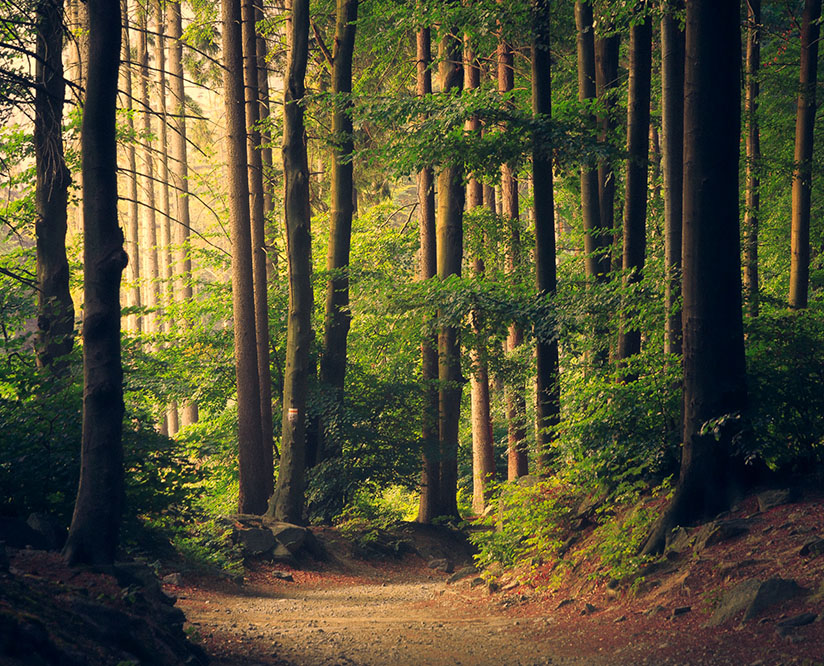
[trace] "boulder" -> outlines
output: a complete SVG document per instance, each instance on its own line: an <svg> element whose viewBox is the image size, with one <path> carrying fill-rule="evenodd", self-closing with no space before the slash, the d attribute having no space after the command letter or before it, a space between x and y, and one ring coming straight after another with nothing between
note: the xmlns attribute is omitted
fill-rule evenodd
<svg viewBox="0 0 824 666"><path fill-rule="evenodd" d="M266 528L250 527L236 528L233 533L233 541L240 547L244 557L259 557L269 553L276 547L276 540L271 530Z"/></svg>
<svg viewBox="0 0 824 666"><path fill-rule="evenodd" d="M146 564L142 562L121 562L114 565L112 572L118 583L123 588L132 587L137 588L147 601L152 603L170 606L174 605L176 599L166 594L163 590L159 580L153 570Z"/></svg>
<svg viewBox="0 0 824 666"><path fill-rule="evenodd" d="M298 562L292 553L282 544L276 543L271 552L271 558L273 562L284 564L294 567L298 567Z"/></svg>
<svg viewBox="0 0 824 666"><path fill-rule="evenodd" d="M283 522L268 523L269 530L277 542L285 547L294 555L306 542L308 530L305 527Z"/></svg>
<svg viewBox="0 0 824 666"><path fill-rule="evenodd" d="M804 557L814 558L824 554L824 539L816 539L805 544L800 550L799 554Z"/></svg>
<svg viewBox="0 0 824 666"><path fill-rule="evenodd" d="M473 577L477 575L477 569L473 566L468 566L460 569L450 576L446 583L454 583L467 578Z"/></svg>
<svg viewBox="0 0 824 666"><path fill-rule="evenodd" d="M751 525L750 521L741 519L726 520L714 521L703 526L696 537L695 542L695 546L696 550L701 550L707 547L733 539L748 533Z"/></svg>
<svg viewBox="0 0 824 666"><path fill-rule="evenodd" d="M429 561L428 566L431 569L445 573L452 573L454 570L454 565L449 559L443 558L437 558Z"/></svg>
<svg viewBox="0 0 824 666"><path fill-rule="evenodd" d="M721 601L708 622L706 626L718 626L727 622L743 611L742 623L754 618L771 606L781 603L801 595L805 591L793 580L773 578L763 582L756 579L751 579L743 581L725 593Z"/></svg>
<svg viewBox="0 0 824 666"><path fill-rule="evenodd" d="M760 512L765 512L774 507L790 503L795 500L795 493L790 489L775 489L762 492L757 495L758 506Z"/></svg>
<svg viewBox="0 0 824 666"><path fill-rule="evenodd" d="M61 549L65 542L67 536L67 532L64 526L54 517L48 514L42 513L31 513L27 520L27 525L37 534L41 537L45 550L57 550Z"/></svg>

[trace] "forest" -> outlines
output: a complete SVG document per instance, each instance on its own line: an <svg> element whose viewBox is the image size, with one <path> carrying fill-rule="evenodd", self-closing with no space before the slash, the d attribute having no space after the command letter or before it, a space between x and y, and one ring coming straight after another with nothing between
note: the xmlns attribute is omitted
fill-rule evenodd
<svg viewBox="0 0 824 666"><path fill-rule="evenodd" d="M824 644L801 631L824 611L824 345L824 149L817 102L821 0L53 0L0 0L0 546L1 576L25 570L28 551L52 550L51 568L112 573L124 591L122 561L152 563L153 575L179 571L226 580L305 575L305 558L323 560L342 538L360 555L394 562L410 547L436 571L455 572L451 549L463 550L479 590L530 589L563 603L597 593L633 602L669 585L653 576L683 573L713 547L719 562L751 567L764 552L779 553L778 529L797 539L755 573L811 593L780 592L774 601L813 618L776 631L780 640L820 660ZM738 569L700 596L712 623L729 604ZM0 655L12 655L22 626L2 613L16 603L0 595ZM183 656L144 656L124 647L119 663L189 663ZM347 663L430 663L380 652ZM42 663L75 663L38 648ZM209 636L198 659L221 654ZM295 653L275 663L316 663ZM593 596L580 615L602 609ZM671 663L699 663L680 651ZM432 663L458 663L444 651ZM263 529L267 548L250 545ZM684 601L669 620L693 608Z"/></svg>

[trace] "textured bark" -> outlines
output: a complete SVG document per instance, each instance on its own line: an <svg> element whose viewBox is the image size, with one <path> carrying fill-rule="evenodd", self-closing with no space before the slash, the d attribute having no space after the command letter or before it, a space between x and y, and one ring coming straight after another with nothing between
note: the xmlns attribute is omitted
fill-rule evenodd
<svg viewBox="0 0 824 666"><path fill-rule="evenodd" d="M184 76L182 62L182 24L181 7L179 2L168 2L167 13L169 44L169 68L170 80L169 85L172 108L171 122L173 130L170 143L173 167L172 177L176 193L177 223L174 236L175 246L175 273L177 277L175 288L176 297L180 303L188 303L193 296L190 236L190 218L187 155L187 138L185 116L186 110ZM197 403L186 401L181 405L180 416L181 428L198 421Z"/></svg>
<svg viewBox="0 0 824 666"><path fill-rule="evenodd" d="M222 0L222 13L224 76L224 88L227 130L226 138L232 254L232 283L236 379L237 387L239 473L239 512L257 514L265 513L272 486L271 469L266 463L268 450L262 439L252 268L252 253L247 162L245 105L243 71L242 33L240 0Z"/></svg>
<svg viewBox="0 0 824 666"><path fill-rule="evenodd" d="M270 117L270 101L268 67L267 61L268 53L268 47L265 37L258 32L256 43L256 47L258 62L258 84L259 115L262 126L266 125ZM271 144L271 137L264 128L261 132L261 156L264 191L263 195L264 213L268 223L274 210L273 179L272 171L273 167L273 154ZM274 248L276 244L275 239L277 235L276 230L267 224L267 243L270 248ZM277 264L277 251L268 251L267 260L274 274ZM264 16L262 8L255 6L255 17L257 22L263 20Z"/></svg>
<svg viewBox="0 0 824 666"><path fill-rule="evenodd" d="M613 132L615 124L612 115L617 101L613 92L618 84L618 69L620 38L617 34L595 39L596 61L596 92L606 111L599 119L599 141L603 144L607 144ZM615 229L615 176L612 161L608 158L600 158L598 164L598 180L600 215L601 224L607 235L601 240L607 246L611 244L609 233ZM609 253L605 253L604 268L608 273L613 265L619 264L617 257L613 259Z"/></svg>
<svg viewBox="0 0 824 666"><path fill-rule="evenodd" d="M630 42L627 127L627 155L623 236L623 259L622 266L625 272L625 286L640 281L645 259L646 247L646 223L648 168L651 73L651 21L648 17L643 22L633 25L630 30ZM617 358L621 360L627 359L640 351L640 330L629 328L625 313L622 318L618 341Z"/></svg>
<svg viewBox="0 0 824 666"><path fill-rule="evenodd" d="M741 301L739 230L740 48L739 3L718 3L711 0L688 0L686 30L683 272L683 314L684 422L681 472L673 500L645 546L646 552L660 551L669 528L713 516L728 506L735 487L731 453L733 436L741 429L737 418L715 428L707 428L708 423L746 409L745 369Z"/></svg>
<svg viewBox="0 0 824 666"><path fill-rule="evenodd" d="M257 370L259 389L261 433L263 452L261 463L265 466L266 490L267 497L272 495L274 488L274 438L269 350L270 346L265 212L261 136L259 129L260 111L258 88L259 81L256 25L254 0L242 0L242 32L244 56L245 113L248 135L247 150L251 224L252 263Z"/></svg>
<svg viewBox="0 0 824 666"><path fill-rule="evenodd" d="M332 128L335 144L331 163L330 220L330 233L326 267L330 274L326 287L325 322L320 371L321 382L333 393L333 399L338 404L342 403L347 357L347 338L351 317L349 306L349 263L352 223L354 211L353 153L354 147L351 111L353 103L347 98L352 88L352 63L355 42L358 0L338 0L336 29L333 56L332 93L336 98L332 120ZM323 456L338 455L338 445L330 441L323 435Z"/></svg>
<svg viewBox="0 0 824 666"><path fill-rule="evenodd" d="M440 467L438 515L458 517L457 500L457 459L460 406L463 379L461 371L458 329L441 324L438 336L439 419ZM456 166L443 167L438 176L438 205L436 225L437 263L437 276L442 280L454 275L460 276L463 250L463 213L465 194L462 169ZM441 90L446 94L461 89L463 80L461 39L448 34L441 40L439 74ZM439 320L444 316L439 311Z"/></svg>
<svg viewBox="0 0 824 666"><path fill-rule="evenodd" d="M760 134L758 118L759 90L761 18L761 0L748 0L746 4L748 14L747 29L745 101L746 145L745 205L743 237L743 294L746 314L751 317L758 316L759 310L758 236L759 232L760 202L760 179L758 171L761 159Z"/></svg>
<svg viewBox="0 0 824 666"><path fill-rule="evenodd" d="M665 352L675 354L681 354L682 323L679 304L680 300L682 232L683 170L683 115L684 93L684 34L679 25L679 21L673 13L664 13L661 24L662 132L662 164L664 191L665 245L665 265L667 273L665 289L666 311ZM672 9L679 8L677 3Z"/></svg>
<svg viewBox="0 0 824 666"><path fill-rule="evenodd" d="M422 380L424 395L424 407L422 417L422 464L421 489L417 522L428 523L437 516L440 479L438 424L438 392L436 384L438 377L437 341L434 335L429 338L424 338L421 344L422 364ZM419 209L420 257L418 278L423 281L432 278L437 274L436 241L436 220L433 169L425 168L418 173L417 190ZM431 60L431 36L428 27L418 31L416 40L417 58L417 95L422 96L432 93Z"/></svg>
<svg viewBox="0 0 824 666"><path fill-rule="evenodd" d="M547 147L533 144L533 191L534 199L536 287L539 294L553 296L556 290L556 258L555 235L554 192L552 164ZM548 471L550 460L550 448L553 438L551 428L558 424L560 415L559 359L557 340L541 340L537 343L536 358L537 363L536 386L536 439L539 465L543 471ZM532 55L532 94L533 114L540 118L551 118L550 0L535 0L534 13Z"/></svg>
<svg viewBox="0 0 824 666"><path fill-rule="evenodd" d="M791 253L789 304L792 309L807 308L810 258L810 214L812 179L812 160L816 98L818 43L820 31L821 0L805 0L801 34L801 56L798 99L797 104L795 147L792 192Z"/></svg>
<svg viewBox="0 0 824 666"><path fill-rule="evenodd" d="M64 554L70 564L112 564L116 553L124 492L122 434L124 410L120 348L120 310L119 295L121 274L129 259L123 249L123 234L118 225L117 206L117 168L115 118L121 35L120 3L107 0L87 0L90 19L88 81L81 134L84 221L84 306L83 339L84 391L80 478L77 498Z"/></svg>
<svg viewBox="0 0 824 666"><path fill-rule="evenodd" d="M38 308L36 349L38 366L60 370L64 363L60 361L71 351L73 345L74 309L69 289L69 269L66 251L67 213L67 192L71 177L64 160L62 124L65 85L62 62L63 0L39 0L37 8L37 52L34 138L36 173L35 203L36 265L38 292Z"/></svg>
<svg viewBox="0 0 824 666"><path fill-rule="evenodd" d="M279 520L298 522L302 521L306 444L306 400L310 366L309 349L313 336L311 325L313 298L311 282L311 244L309 176L303 106L305 79L308 56L309 0L292 0L290 49L284 89L283 166L285 181L285 212L289 285L289 311L287 327L286 367L284 377L281 459L272 513Z"/></svg>

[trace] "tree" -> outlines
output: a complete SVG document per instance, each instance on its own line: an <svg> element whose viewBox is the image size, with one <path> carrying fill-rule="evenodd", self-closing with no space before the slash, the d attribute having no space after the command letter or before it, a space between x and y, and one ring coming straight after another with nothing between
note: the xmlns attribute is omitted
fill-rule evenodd
<svg viewBox="0 0 824 666"><path fill-rule="evenodd" d="M240 0L222 0L222 13L225 104L226 109L228 178L232 250L232 282L238 421L239 512L257 514L265 513L272 488L271 470L266 461L271 454L262 439L252 268L251 228L247 171L247 152L241 17Z"/></svg>
<svg viewBox="0 0 824 666"><path fill-rule="evenodd" d="M281 461L271 513L278 519L293 522L302 522L306 444L306 401L310 367L309 349L313 336L311 325L313 298L311 282L311 242L309 176L303 103L308 55L309 0L292 0L289 55L284 90L283 148L283 166L285 181L285 213L289 283L289 308L287 330L286 366L284 376Z"/></svg>
<svg viewBox="0 0 824 666"><path fill-rule="evenodd" d="M821 0L805 0L801 31L801 59L797 108L792 194L791 251L789 306L794 309L807 308L808 296L810 253L810 212L812 181L812 162L816 97L818 46L820 30Z"/></svg>
<svg viewBox="0 0 824 666"><path fill-rule="evenodd" d="M761 0L747 0L746 80L745 87L746 157L743 265L744 300L746 313L752 317L757 316L759 311L758 244L760 208L760 177L758 171L761 159L760 134L758 115L759 80L761 64L760 52L761 30Z"/></svg>
<svg viewBox="0 0 824 666"><path fill-rule="evenodd" d="M37 361L39 366L59 369L60 359L70 352L73 346L74 308L69 289L69 269L66 251L67 211L67 192L71 178L64 159L62 123L65 86L62 61L63 5L61 0L39 0L37 7L37 52L34 137L36 168L35 208L36 254L38 297Z"/></svg>
<svg viewBox="0 0 824 666"><path fill-rule="evenodd" d="M645 552L659 552L670 528L713 516L727 507L736 488L732 451L733 439L739 433L746 400L744 346L741 304L739 217L740 58L739 6L735 3L717 3L710 0L690 0L686 4L686 50L684 132L683 338L684 404L683 443L680 473L674 497L645 545Z"/></svg>
<svg viewBox="0 0 824 666"><path fill-rule="evenodd" d="M123 234L118 225L117 204L117 168L115 114L121 34L120 3L106 0L88 0L89 28L88 80L81 132L84 230L84 297L83 342L84 391L80 478L78 492L64 554L70 564L112 564L116 553L123 501L123 467L122 432L124 411L120 343L120 278L129 259L123 249Z"/></svg>

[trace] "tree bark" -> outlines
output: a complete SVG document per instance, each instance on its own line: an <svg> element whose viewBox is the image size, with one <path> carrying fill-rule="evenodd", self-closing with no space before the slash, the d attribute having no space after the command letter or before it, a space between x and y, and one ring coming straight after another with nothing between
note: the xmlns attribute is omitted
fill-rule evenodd
<svg viewBox="0 0 824 666"><path fill-rule="evenodd" d="M274 491L274 434L271 385L268 286L263 171L259 123L260 117L260 106L258 88L259 81L255 5L254 0L242 0L242 32L244 56L245 115L248 134L247 150L251 224L252 263L257 371L259 384L260 418L263 457L261 463L265 466L266 490L267 499Z"/></svg>
<svg viewBox="0 0 824 666"><path fill-rule="evenodd" d="M460 405L463 379L460 362L460 351L457 328L441 323L438 336L439 420L440 464L438 515L458 517L457 500L457 458ZM438 205L436 225L437 263L437 276L442 280L454 275L460 276L463 251L463 213L465 194L462 169L458 166L450 165L442 168L438 176ZM441 91L447 95L462 89L462 47L460 38L448 33L441 41L439 74ZM438 316L441 321L445 314L439 311Z"/></svg>
<svg viewBox="0 0 824 666"><path fill-rule="evenodd" d="M225 106L226 110L227 134L226 138L232 251L232 282L236 378L237 386L239 475L239 513L263 514L272 489L271 468L266 465L268 449L262 439L259 380L258 375L252 264L251 228L247 163L246 131L241 14L240 0L222 0L222 9Z"/></svg>
<svg viewBox="0 0 824 666"><path fill-rule="evenodd" d="M39 0L37 8L37 51L34 136L36 175L35 201L36 263L38 294L37 366L61 371L67 354L73 348L74 326L74 308L69 289L69 269L66 250L67 214L67 192L71 177L64 160L62 123L65 87L62 60L63 0Z"/></svg>
<svg viewBox="0 0 824 666"><path fill-rule="evenodd" d="M80 478L77 497L64 555L70 564L112 564L116 553L124 492L122 434L124 410L120 348L120 311L119 294L121 274L129 259L123 249L123 234L118 225L117 206L117 167L115 118L121 35L120 3L107 0L88 0L89 26L88 81L81 133L84 221L84 305L83 338L84 391Z"/></svg>
<svg viewBox="0 0 824 666"><path fill-rule="evenodd" d="M424 394L421 435L422 443L422 466L421 489L417 522L428 523L438 514L440 475L438 425L438 392L436 384L438 377L438 363L437 340L435 335L424 337L421 344L422 366L422 382ZM426 167L419 172L417 180L417 190L419 209L419 235L420 239L419 280L425 281L437 276L435 191L433 169ZM431 58L431 33L428 27L418 31L416 39L417 63L416 93L421 97L432 93Z"/></svg>
<svg viewBox="0 0 824 666"><path fill-rule="evenodd" d="M618 84L618 72L620 36L616 34L597 38L595 42L596 76L596 92L606 111L599 117L599 142L607 148L614 128L613 112L617 101L613 92ZM598 163L598 181L600 221L606 235L602 240L605 246L610 246L613 240L608 236L615 229L615 175L611 157L600 157ZM603 267L607 273L618 261L610 256L610 252L605 252Z"/></svg>
<svg viewBox="0 0 824 666"><path fill-rule="evenodd" d="M535 228L535 254L536 286L539 295L554 296L556 289L556 266L554 192L552 162L548 146L542 146L533 142L533 185ZM548 471L551 461L550 447L554 439L552 428L558 424L560 416L559 358L557 339L549 340L539 340L537 344L536 405L536 437L539 465L543 471ZM532 54L532 95L533 113L536 118L551 119L551 66L550 33L550 0L535 0L534 11Z"/></svg>
<svg viewBox="0 0 824 666"><path fill-rule="evenodd" d="M624 283L628 286L640 281L645 259L646 245L646 219L648 170L651 70L651 20L647 18L642 22L634 24L630 30L630 42L627 129L627 155L623 236L623 259L622 266L625 272ZM622 316L618 341L617 358L622 361L640 352L641 332L629 326L626 312Z"/></svg>
<svg viewBox="0 0 824 666"><path fill-rule="evenodd" d="M810 213L812 178L812 164L817 78L818 43L820 31L821 0L805 0L801 34L801 56L799 86L797 105L795 146L792 192L791 253L789 304L794 310L807 308L810 258Z"/></svg>
<svg viewBox="0 0 824 666"><path fill-rule="evenodd" d="M274 274L277 264L277 252L273 251L276 245L277 232L273 227L271 216L274 210L273 179L273 153L271 145L272 138L265 129L270 117L270 100L268 66L267 62L268 48L265 37L258 32L256 44L258 63L258 83L259 115L261 124L263 129L261 133L261 156L263 180L263 196L264 214L267 221L267 243L270 250L267 254L268 264ZM258 22L264 19L262 8L255 6L255 17Z"/></svg>
<svg viewBox="0 0 824 666"><path fill-rule="evenodd" d="M283 166L285 181L285 212L289 282L289 312L287 328L286 366L284 380L281 459L272 512L277 519L289 522L302 521L306 443L306 400L310 364L309 349L313 336L311 325L313 298L311 282L311 248L309 176L303 108L302 104L308 55L309 0L292 0L290 49L284 89Z"/></svg>
<svg viewBox="0 0 824 666"><path fill-rule="evenodd" d="M758 117L759 91L759 80L761 64L760 51L761 25L761 0L748 0L746 4L748 17L747 22L745 105L746 140L745 203L743 239L743 297L746 314L751 317L759 316L759 304L758 242L760 210L760 182L759 169L761 160L760 131Z"/></svg>
<svg viewBox="0 0 824 666"><path fill-rule="evenodd" d="M718 3L711 0L689 0L686 5L685 133L684 162L683 311L684 427L680 476L672 502L657 525L643 550L650 553L662 550L667 532L673 527L709 517L728 507L735 486L732 459L732 440L740 431L741 413L746 407L745 366L741 303L739 216L740 66L739 3Z"/></svg>
<svg viewBox="0 0 824 666"><path fill-rule="evenodd" d="M355 43L358 0L338 0L336 29L333 56L332 93L335 98L332 122L332 129L335 145L332 158L330 198L331 202L330 233L326 267L330 274L326 287L325 321L320 370L320 381L332 392L334 402L338 405L342 404L347 357L347 338L351 317L349 306L349 259L354 205L353 158L354 144L351 112L353 106L349 96L352 89L352 63ZM328 457L340 454L338 444L330 441L323 432L321 454Z"/></svg>
<svg viewBox="0 0 824 666"><path fill-rule="evenodd" d="M682 328L680 306L681 263L682 245L683 153L684 57L684 34L679 25L679 20L672 12L683 7L683 3L676 3L662 18L661 24L662 132L662 165L664 189L665 245L665 266L666 274L665 297L666 316L665 353L680 355L681 349Z"/></svg>

